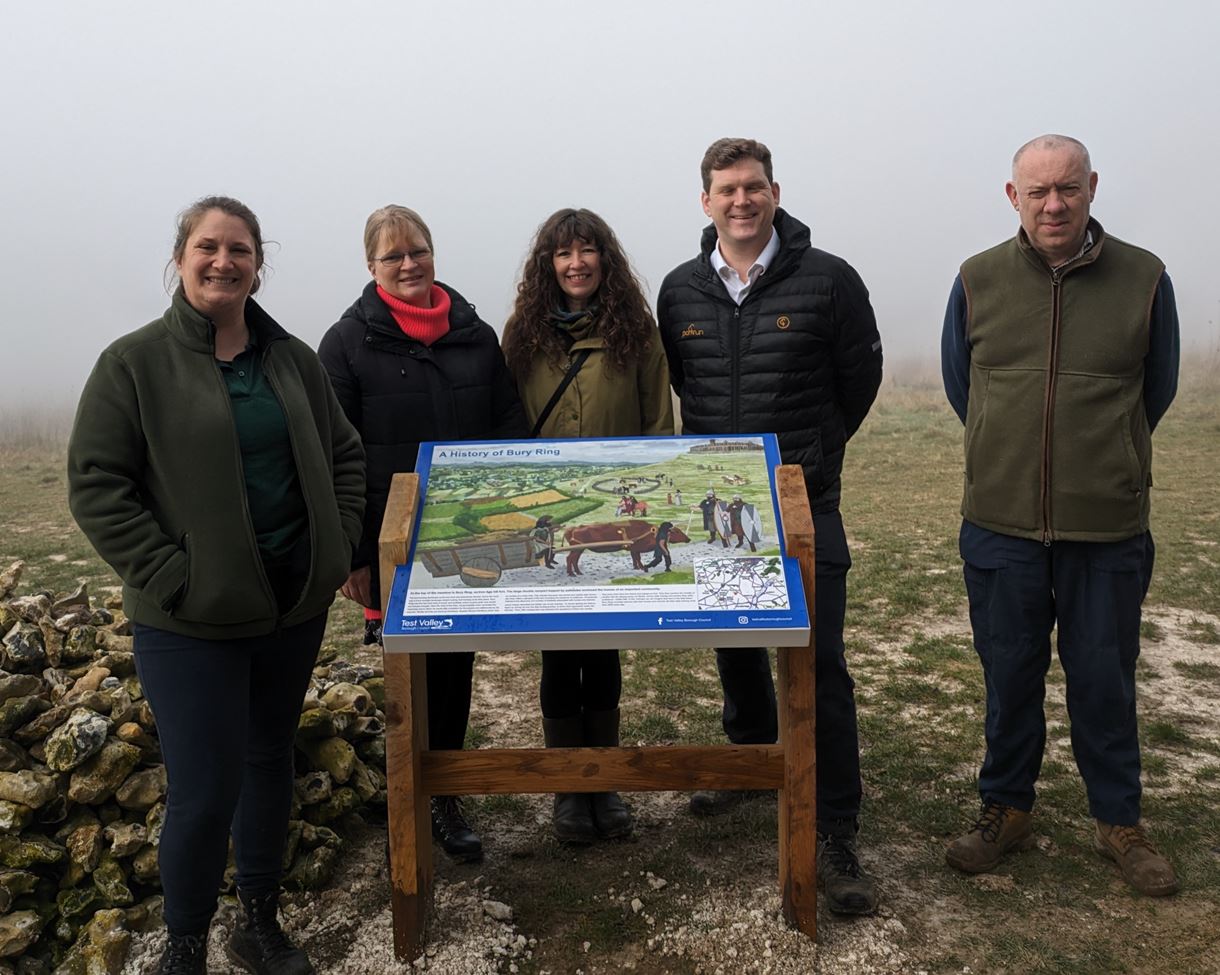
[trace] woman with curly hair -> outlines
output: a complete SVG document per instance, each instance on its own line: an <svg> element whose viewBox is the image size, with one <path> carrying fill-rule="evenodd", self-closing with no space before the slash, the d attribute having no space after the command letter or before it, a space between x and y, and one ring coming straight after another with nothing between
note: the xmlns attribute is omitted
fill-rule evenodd
<svg viewBox="0 0 1220 975"><path fill-rule="evenodd" d="M565 208L548 217L537 232L519 284L515 308L504 330L503 347L534 435L555 438L673 435L674 429L667 363L656 326L639 283L612 229L590 210ZM577 651L544 651L540 693L545 742L548 747L618 746L621 664L617 650ZM553 825L559 841L578 846L631 834L631 815L617 793L555 795Z"/></svg>

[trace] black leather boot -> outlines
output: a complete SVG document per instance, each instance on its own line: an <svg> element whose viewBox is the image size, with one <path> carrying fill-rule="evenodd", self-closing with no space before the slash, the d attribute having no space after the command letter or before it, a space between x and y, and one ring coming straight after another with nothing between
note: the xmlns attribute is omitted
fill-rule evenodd
<svg viewBox="0 0 1220 975"><path fill-rule="evenodd" d="M238 889L240 916L226 948L227 955L235 963L256 975L313 975L314 969L304 951L294 945L283 931L278 920L279 888L250 894Z"/></svg>
<svg viewBox="0 0 1220 975"><path fill-rule="evenodd" d="M159 960L155 975L207 975L207 933L198 936L169 934L164 952Z"/></svg>
<svg viewBox="0 0 1220 975"><path fill-rule="evenodd" d="M553 826L556 837L561 843L577 846L589 845L597 839L598 833L595 827L589 795L580 793L565 793L555 795L553 811ZM563 718L543 718L544 741L547 747L582 747L585 743L584 727L581 717L577 716Z"/></svg>
<svg viewBox="0 0 1220 975"><path fill-rule="evenodd" d="M862 915L874 914L878 909L879 895L876 881L861 869L858 861L856 845L856 822L852 819L818 821L817 875L825 896L824 902L831 912L839 914Z"/></svg>
<svg viewBox="0 0 1220 975"><path fill-rule="evenodd" d="M598 834L604 838L621 838L631 835L633 826L630 812L620 796L616 792L595 793L590 797L594 824ZM620 710L616 708L611 710L597 711L584 710L583 716L585 744L596 747L618 747L620 740L619 736Z"/></svg>
<svg viewBox="0 0 1220 975"><path fill-rule="evenodd" d="M431 799L431 819L433 836L441 845L446 854L458 862L481 862L483 855L482 841L470 826L464 815L460 799L452 796L436 796Z"/></svg>

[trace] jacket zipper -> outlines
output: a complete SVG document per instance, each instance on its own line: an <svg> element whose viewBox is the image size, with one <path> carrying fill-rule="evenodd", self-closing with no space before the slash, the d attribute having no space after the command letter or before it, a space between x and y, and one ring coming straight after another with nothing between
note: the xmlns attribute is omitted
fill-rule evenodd
<svg viewBox="0 0 1220 975"><path fill-rule="evenodd" d="M1045 400L1044 405L1043 446L1041 483L1043 530L1042 537L1043 545L1049 547L1053 539L1051 491L1053 416L1056 386L1061 318L1061 272L1057 269L1051 271L1052 293L1052 312Z"/></svg>
<svg viewBox="0 0 1220 975"><path fill-rule="evenodd" d="M275 395L283 412L298 479L306 506L311 544L309 569L298 598L298 606L304 600L313 578L317 552L316 525L313 513L314 509L307 494L306 480L301 475L301 463L297 439L273 366L269 368L270 343L262 352L262 365L270 387ZM283 618L287 615L276 601L277 618L275 634L279 635L282 629Z"/></svg>
<svg viewBox="0 0 1220 975"><path fill-rule="evenodd" d="M731 330L731 354L730 358L731 370L730 384L731 400L731 433L736 434L740 428L739 409L739 364L740 356L739 352L740 340L740 306L734 304L733 323Z"/></svg>

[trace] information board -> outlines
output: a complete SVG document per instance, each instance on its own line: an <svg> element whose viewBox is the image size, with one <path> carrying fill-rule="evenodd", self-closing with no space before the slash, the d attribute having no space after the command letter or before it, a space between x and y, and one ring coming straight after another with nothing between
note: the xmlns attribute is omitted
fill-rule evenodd
<svg viewBox="0 0 1220 975"><path fill-rule="evenodd" d="M407 565L397 568L382 632L387 652L714 646L805 645L810 625L796 562L783 554L773 476L780 454L773 434L727 437L675 437L424 443L417 462L421 492Z"/></svg>

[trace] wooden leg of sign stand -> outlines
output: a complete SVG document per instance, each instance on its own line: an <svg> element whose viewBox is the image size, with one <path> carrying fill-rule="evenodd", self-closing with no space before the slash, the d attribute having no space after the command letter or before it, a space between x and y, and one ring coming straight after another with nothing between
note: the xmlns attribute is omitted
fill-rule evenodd
<svg viewBox="0 0 1220 975"><path fill-rule="evenodd" d="M386 704L386 757L388 832L394 947L397 958L409 961L422 953L433 894L433 874L430 820L430 798L422 786L421 759L428 747L426 661L424 654L391 653L383 655ZM406 564L418 495L418 477L414 474L395 474L379 542L379 558L382 608L388 607L396 566Z"/></svg>
<svg viewBox="0 0 1220 975"><path fill-rule="evenodd" d="M786 922L816 941L817 872L816 861L816 754L814 645L815 585L814 531L803 474L799 465L783 465L777 469L776 480L787 555L798 560L811 625L808 646L777 649L777 665L780 738L784 756L784 785L778 794L779 868L782 908Z"/></svg>

